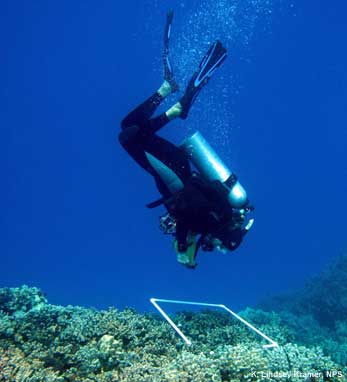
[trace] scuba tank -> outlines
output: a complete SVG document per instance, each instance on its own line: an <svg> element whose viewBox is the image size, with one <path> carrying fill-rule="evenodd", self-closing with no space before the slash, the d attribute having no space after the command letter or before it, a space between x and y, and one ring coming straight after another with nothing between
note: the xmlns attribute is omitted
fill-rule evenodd
<svg viewBox="0 0 347 382"><path fill-rule="evenodd" d="M248 201L246 192L238 180L236 176L225 164L205 139L200 132L196 132L191 136L186 138L180 147L183 150L199 172L206 180L213 181L220 181L228 190L228 200L231 206L238 209L245 207ZM178 177L176 173L159 160L149 153L145 152L146 157L152 166L173 194L183 189L184 187L182 180ZM162 199L148 205L149 208L162 204Z"/></svg>
<svg viewBox="0 0 347 382"><path fill-rule="evenodd" d="M188 156L190 160L194 165L201 175L210 181L215 181L219 180L221 182L229 189L228 200L231 206L235 208L242 208L248 203L247 195L245 190L232 172L224 163L209 144L204 138L201 133L197 131L191 136L185 139L180 147Z"/></svg>

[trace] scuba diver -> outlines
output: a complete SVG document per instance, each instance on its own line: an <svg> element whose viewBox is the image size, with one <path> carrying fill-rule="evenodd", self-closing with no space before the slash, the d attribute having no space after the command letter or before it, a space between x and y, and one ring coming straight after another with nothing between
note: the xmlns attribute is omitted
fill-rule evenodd
<svg viewBox="0 0 347 382"><path fill-rule="evenodd" d="M187 138L180 147L156 135L158 131L175 118L186 119L193 103L201 90L207 83L213 74L222 64L227 56L227 51L219 40L212 44L189 82L184 95L174 105L161 115L152 117L156 109L167 96L179 90L169 59L169 43L173 14L171 10L167 15L164 37L163 61L164 65L164 81L158 90L144 102L128 114L122 121L119 142L132 158L145 170L153 176L161 198L147 205L148 209L163 205L167 208L167 213L160 217L160 227L163 232L174 236L174 245L178 262L190 268L196 268L196 255L199 248L205 251L219 250L223 252L235 250L251 227L255 219L251 219L245 224L245 214L253 210L248 200L246 192L239 182L235 174L230 171L199 132ZM197 169L192 171L191 164Z"/></svg>

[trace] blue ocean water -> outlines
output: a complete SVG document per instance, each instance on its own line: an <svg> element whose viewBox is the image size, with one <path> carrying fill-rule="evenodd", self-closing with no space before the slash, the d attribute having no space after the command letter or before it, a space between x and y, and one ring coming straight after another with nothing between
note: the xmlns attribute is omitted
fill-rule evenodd
<svg viewBox="0 0 347 382"><path fill-rule="evenodd" d="M346 159L347 85L345 40L347 29L344 16L347 8L343 1L234 1L218 0L105 2L47 2L3 1L0 6L2 45L0 80L0 151L3 182L1 187L0 286L17 286L23 284L40 287L48 296L51 303L106 307L111 305L119 307L130 306L142 310L151 310L148 298L156 297L225 303L236 310L255 303L264 296L300 286L311 275L317 273L346 246L345 231L347 176ZM182 89L210 42L219 37L229 49L229 59L199 97L188 120L172 122L161 134L177 143L190 132L199 128L238 175L256 209L254 228L240 248L233 254L199 253L197 270L186 269L176 262L170 239L162 235L158 228L158 217L163 210L147 210L145 204L159 197L153 182L126 154L117 143L119 122L128 111L158 88L162 80L161 55L162 30L168 8L175 9L172 46L172 59ZM164 107L175 101L173 96Z"/></svg>

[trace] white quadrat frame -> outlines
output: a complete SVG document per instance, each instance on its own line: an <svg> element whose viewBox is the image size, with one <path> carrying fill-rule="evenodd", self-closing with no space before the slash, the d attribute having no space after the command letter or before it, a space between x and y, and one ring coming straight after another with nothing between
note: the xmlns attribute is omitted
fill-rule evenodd
<svg viewBox="0 0 347 382"><path fill-rule="evenodd" d="M150 301L159 312L177 333L184 341L188 346L192 345L192 343L186 336L178 327L158 303L167 303L176 304L191 305L209 307L220 308L225 310L252 330L263 338L269 342L269 344L263 345L263 348L269 349L270 348L277 348L279 347L278 343L274 341L258 329L241 317L226 306L222 304L216 304L200 302L196 302L175 300L161 299L155 298L151 298Z"/></svg>

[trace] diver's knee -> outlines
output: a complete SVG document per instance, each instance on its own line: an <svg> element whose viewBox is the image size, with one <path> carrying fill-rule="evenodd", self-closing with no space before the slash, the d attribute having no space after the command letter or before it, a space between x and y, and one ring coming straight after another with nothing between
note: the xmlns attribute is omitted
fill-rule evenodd
<svg viewBox="0 0 347 382"><path fill-rule="evenodd" d="M120 127L121 125L121 130L125 130L128 126L129 128L129 123L128 125L127 121L125 117L121 122Z"/></svg>
<svg viewBox="0 0 347 382"><path fill-rule="evenodd" d="M123 147L126 146L127 142L128 142L128 138L126 132L126 130L122 130L119 134L118 136L118 140L119 142Z"/></svg>
<svg viewBox="0 0 347 382"><path fill-rule="evenodd" d="M133 125L125 128L119 133L118 138L119 141L122 146L126 146L135 139L139 131L139 127L137 125Z"/></svg>

